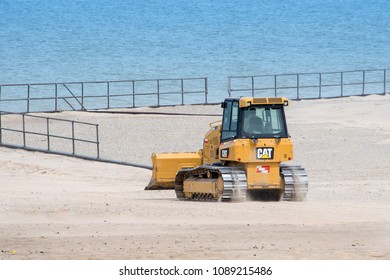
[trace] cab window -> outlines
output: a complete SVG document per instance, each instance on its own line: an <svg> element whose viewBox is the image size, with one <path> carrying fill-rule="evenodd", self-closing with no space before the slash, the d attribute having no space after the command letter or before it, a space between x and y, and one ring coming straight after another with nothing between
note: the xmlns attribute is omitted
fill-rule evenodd
<svg viewBox="0 0 390 280"><path fill-rule="evenodd" d="M279 137L284 138L288 137L287 130L285 126L283 107L267 106L251 106L253 107L244 108L243 113L243 125L242 136L245 138L270 138Z"/></svg>
<svg viewBox="0 0 390 280"><path fill-rule="evenodd" d="M237 131L238 109L238 102L236 101L229 101L231 102L226 102L225 105L223 117L222 128L221 141L222 141L235 138L237 135Z"/></svg>

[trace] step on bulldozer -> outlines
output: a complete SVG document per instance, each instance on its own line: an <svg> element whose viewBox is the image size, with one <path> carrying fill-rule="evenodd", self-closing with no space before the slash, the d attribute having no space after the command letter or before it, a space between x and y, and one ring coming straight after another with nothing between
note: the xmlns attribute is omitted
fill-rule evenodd
<svg viewBox="0 0 390 280"><path fill-rule="evenodd" d="M267 98L241 97L239 98L227 98L221 104L223 111L222 121L214 122L210 124L211 129L205 135L202 148L197 152L152 154L153 171L151 180L145 190L168 189L175 189L176 195L179 200L232 201L249 198L264 200L301 200L305 198L308 190L308 181L306 172L301 166L285 164L293 159L293 144L287 130L284 107L288 106L289 100L283 97Z"/></svg>

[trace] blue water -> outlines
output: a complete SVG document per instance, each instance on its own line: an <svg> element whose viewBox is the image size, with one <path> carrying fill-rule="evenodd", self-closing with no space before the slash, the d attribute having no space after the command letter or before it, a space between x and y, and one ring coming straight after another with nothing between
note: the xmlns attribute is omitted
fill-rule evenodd
<svg viewBox="0 0 390 280"><path fill-rule="evenodd" d="M292 1L288 0L258 0L184 1L154 0L150 1L136 0L96 0L92 1L32 0L0 0L0 84L101 80L114 80L189 77L208 77L210 97L218 100L226 94L228 75L249 75L363 69L390 68L390 0L347 0L343 1L309 0Z"/></svg>

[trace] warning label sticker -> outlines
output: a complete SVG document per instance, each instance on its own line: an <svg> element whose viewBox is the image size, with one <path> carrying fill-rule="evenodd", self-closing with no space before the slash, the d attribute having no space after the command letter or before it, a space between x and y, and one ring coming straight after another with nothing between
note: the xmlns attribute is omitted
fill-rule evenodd
<svg viewBox="0 0 390 280"><path fill-rule="evenodd" d="M256 169L257 173L261 173L265 174L270 172L270 166L257 166L257 167Z"/></svg>

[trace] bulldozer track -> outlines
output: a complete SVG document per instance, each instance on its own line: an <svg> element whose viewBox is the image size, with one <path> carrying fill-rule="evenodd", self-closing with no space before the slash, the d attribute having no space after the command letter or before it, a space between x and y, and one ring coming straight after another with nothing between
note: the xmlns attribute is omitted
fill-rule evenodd
<svg viewBox="0 0 390 280"><path fill-rule="evenodd" d="M246 198L247 188L247 181L245 171L240 169L230 167L209 165L211 166L203 166L179 171L176 177L175 184L175 189L176 195L179 200L211 201L229 201L242 200ZM222 193L215 194L203 193L194 193L191 198L185 197L183 190L183 184L184 180L192 176L195 177L203 177L222 178L223 182L223 188Z"/></svg>
<svg viewBox="0 0 390 280"><path fill-rule="evenodd" d="M175 183L175 189L176 195L179 200L208 201L234 201L246 199L247 191L247 182L246 175L244 170L230 167L220 166L202 166L194 168L185 169L178 172ZM281 165L281 174L285 182L285 188L282 196L282 200L287 201L299 201L305 199L308 191L308 179L304 168L298 165L293 166L287 165ZM185 197L183 190L183 184L184 180L192 176L195 177L203 177L210 176L214 178L219 177L223 179L223 190L221 194L197 193L192 194L191 198Z"/></svg>
<svg viewBox="0 0 390 280"><path fill-rule="evenodd" d="M308 180L307 175L305 169L298 165L294 166L285 165L281 165L281 173L284 179L285 183L285 188L284 193L281 200L288 201L294 201L292 200L299 201L305 199L308 191Z"/></svg>

